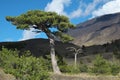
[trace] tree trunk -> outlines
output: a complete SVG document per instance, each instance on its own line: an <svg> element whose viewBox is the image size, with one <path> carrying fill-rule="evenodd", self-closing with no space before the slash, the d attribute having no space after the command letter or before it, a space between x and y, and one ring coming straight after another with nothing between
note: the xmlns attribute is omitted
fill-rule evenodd
<svg viewBox="0 0 120 80"><path fill-rule="evenodd" d="M75 63L74 64L76 69L77 67L77 53L75 53Z"/></svg>
<svg viewBox="0 0 120 80"><path fill-rule="evenodd" d="M50 46L51 50L50 49L51 59L53 70L53 72L57 74L61 74L60 70L57 64L57 61L55 56L55 52L54 43L54 39L50 38L49 37L50 42Z"/></svg>

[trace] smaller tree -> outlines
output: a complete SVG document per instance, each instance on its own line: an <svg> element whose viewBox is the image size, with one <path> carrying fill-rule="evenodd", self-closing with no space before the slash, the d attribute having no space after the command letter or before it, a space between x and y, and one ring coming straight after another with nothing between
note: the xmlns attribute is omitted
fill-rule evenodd
<svg viewBox="0 0 120 80"><path fill-rule="evenodd" d="M78 48L72 47L68 47L65 49L70 49L68 50L75 52L73 53L74 55L74 61L75 69L77 66L77 55L81 53L82 53L82 49L80 48L76 49Z"/></svg>

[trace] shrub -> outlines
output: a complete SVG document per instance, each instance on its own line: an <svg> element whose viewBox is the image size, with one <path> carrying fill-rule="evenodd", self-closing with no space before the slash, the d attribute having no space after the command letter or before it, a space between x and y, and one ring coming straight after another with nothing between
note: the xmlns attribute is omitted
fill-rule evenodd
<svg viewBox="0 0 120 80"><path fill-rule="evenodd" d="M113 52L113 53L117 59L120 59L120 52L116 47L114 51Z"/></svg>
<svg viewBox="0 0 120 80"><path fill-rule="evenodd" d="M69 73L70 71L70 67L67 65L61 65L60 67L60 71L64 73Z"/></svg>
<svg viewBox="0 0 120 80"><path fill-rule="evenodd" d="M111 64L111 74L113 75L117 75L120 71L120 65L118 64Z"/></svg>
<svg viewBox="0 0 120 80"><path fill-rule="evenodd" d="M0 51L0 66L5 67L9 67L10 68L16 63L18 58L18 53L20 53L16 50L14 50L14 51L3 48L2 47L2 51Z"/></svg>
<svg viewBox="0 0 120 80"><path fill-rule="evenodd" d="M48 62L44 59L42 57L38 58L34 57L29 54L32 54L28 51L23 54L25 55L19 56L18 57L18 52L20 51L14 50L16 51L6 49L4 48L3 47L1 52L0 50L0 62L1 60L0 65L0 67L3 67L6 73L8 73L12 74L19 80L49 80L48 67L47 69Z"/></svg>
<svg viewBox="0 0 120 80"><path fill-rule="evenodd" d="M79 67L74 68L76 67L73 65L62 65L64 66L60 66L60 70L65 73L69 73L73 74L76 73L80 73Z"/></svg>
<svg viewBox="0 0 120 80"><path fill-rule="evenodd" d="M93 62L93 66L90 71L91 72L97 74L110 74L111 72L110 63L101 56L99 54Z"/></svg>
<svg viewBox="0 0 120 80"><path fill-rule="evenodd" d="M80 64L80 68L79 66L80 72L88 72L88 66L84 64Z"/></svg>

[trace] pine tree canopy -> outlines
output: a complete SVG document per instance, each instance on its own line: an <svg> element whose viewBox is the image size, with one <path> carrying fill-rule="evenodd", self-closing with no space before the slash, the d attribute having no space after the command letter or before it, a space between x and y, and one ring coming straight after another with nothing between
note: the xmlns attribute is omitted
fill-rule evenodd
<svg viewBox="0 0 120 80"><path fill-rule="evenodd" d="M68 36L69 35L64 34L69 28L73 28L74 26L74 25L70 23L69 19L65 16L61 15L56 14L58 13L52 12L47 12L39 10L31 10L27 12L23 14L22 14L19 16L8 16L7 15L6 20L11 22L11 23L17 27L17 29L21 29L25 30L26 29L30 29L30 26L33 26L33 29L34 28L40 30L46 33L46 34L50 33L54 33L53 34L58 36L64 40L62 41L66 41L63 39L73 39ZM59 31L53 32L52 32L48 29L50 28L55 28ZM36 26L34 27L33 25L34 25ZM48 34L47 36L49 37Z"/></svg>

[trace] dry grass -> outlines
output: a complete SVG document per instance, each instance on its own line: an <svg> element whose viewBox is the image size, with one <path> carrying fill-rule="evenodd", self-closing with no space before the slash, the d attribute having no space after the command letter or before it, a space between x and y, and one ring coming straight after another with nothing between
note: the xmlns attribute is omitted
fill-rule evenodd
<svg viewBox="0 0 120 80"><path fill-rule="evenodd" d="M59 75L51 73L49 74L53 74L51 76L51 80L120 80L120 74L117 76L113 76L111 75L107 76L99 75L99 76L87 74L88 73L74 74L63 74ZM14 78L15 77L9 74L5 74L3 70L3 69L0 68L0 80L17 80Z"/></svg>
<svg viewBox="0 0 120 80"><path fill-rule="evenodd" d="M15 77L9 74L5 74L3 70L3 69L0 68L0 80L16 80Z"/></svg>
<svg viewBox="0 0 120 80"><path fill-rule="evenodd" d="M81 74L73 75L67 74L63 74L59 75L53 74L52 76L52 80L120 80L120 76L114 76L110 75L108 76L98 75L100 76L85 74L87 73L83 73Z"/></svg>

